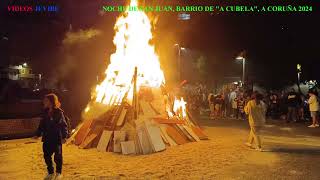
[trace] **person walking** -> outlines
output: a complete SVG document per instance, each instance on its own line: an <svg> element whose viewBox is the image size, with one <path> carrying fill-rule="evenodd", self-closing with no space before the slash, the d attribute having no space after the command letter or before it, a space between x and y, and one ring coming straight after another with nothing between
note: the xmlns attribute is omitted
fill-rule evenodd
<svg viewBox="0 0 320 180"><path fill-rule="evenodd" d="M262 151L260 136L260 132L265 123L266 119L265 120L266 112L266 106L264 102L262 101L263 97L261 94L257 93L253 96L255 98L254 99L249 101L245 107L245 111L249 118L250 132L248 140L248 142L244 144L248 145L246 146L252 147L253 140L256 144L256 150L261 151Z"/></svg>
<svg viewBox="0 0 320 180"><path fill-rule="evenodd" d="M309 126L308 127L312 128L319 127L318 117L319 107L318 97L317 97L315 92L310 90L309 91L308 93L310 97L308 101L310 113L312 120L312 124Z"/></svg>
<svg viewBox="0 0 320 180"><path fill-rule="evenodd" d="M49 180L52 179L62 179L62 165L63 161L62 152L62 145L65 141L68 136L68 126L64 116L63 111L60 107L61 105L56 95L52 93L45 96L43 101L44 107L44 111L41 117L40 123L36 133L35 140L41 136L42 136L43 148L43 153L45 162L47 166L48 174L45 178ZM54 170L52 160L52 156L54 153L54 159L56 166L56 175L54 175Z"/></svg>

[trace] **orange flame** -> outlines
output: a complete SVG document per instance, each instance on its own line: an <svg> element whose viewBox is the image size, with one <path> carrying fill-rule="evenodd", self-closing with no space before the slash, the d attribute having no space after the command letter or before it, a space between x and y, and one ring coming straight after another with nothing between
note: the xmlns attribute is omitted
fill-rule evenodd
<svg viewBox="0 0 320 180"><path fill-rule="evenodd" d="M178 117L182 119L185 119L187 115L186 112L186 103L183 98L182 96L180 99L180 100L176 98L175 97L173 108L173 110Z"/></svg>
<svg viewBox="0 0 320 180"><path fill-rule="evenodd" d="M126 11L118 18L114 27L116 33L113 41L116 47L116 52L110 56L110 63L105 73L106 77L101 84L97 85L93 94L93 99L95 102L102 103L106 105L110 105L119 104L122 100L128 91L128 99L131 100L133 95L132 78L134 73L134 69L136 66L138 71L137 84L137 89L138 91L140 86L154 87L158 87L165 82L163 71L161 70L159 60L157 54L155 53L154 46L150 45L149 43L152 38L151 25L150 21L146 14L142 11ZM129 6L137 6L137 0L132 0Z"/></svg>

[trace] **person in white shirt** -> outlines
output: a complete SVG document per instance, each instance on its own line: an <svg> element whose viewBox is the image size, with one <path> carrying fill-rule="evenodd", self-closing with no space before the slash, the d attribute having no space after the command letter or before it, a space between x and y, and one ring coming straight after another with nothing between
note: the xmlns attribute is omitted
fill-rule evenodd
<svg viewBox="0 0 320 180"><path fill-rule="evenodd" d="M231 117L234 118L236 113L237 106L235 100L237 96L237 94L235 90L232 90L232 91L229 96L229 102L231 106L232 111L231 113Z"/></svg>
<svg viewBox="0 0 320 180"><path fill-rule="evenodd" d="M255 99L250 100L246 105L244 109L249 118L250 132L248 140L248 142L244 144L248 145L246 146L252 147L252 144L254 140L256 145L256 150L261 151L262 151L260 136L260 134L261 130L264 125L266 120L265 115L266 117L266 106L264 102L262 101L263 97L261 94L257 93L252 97Z"/></svg>
<svg viewBox="0 0 320 180"><path fill-rule="evenodd" d="M308 93L310 97L308 101L309 106L310 114L312 118L312 124L309 126L308 127L312 128L319 127L318 116L319 108L319 104L318 99L315 93L316 92L314 92L310 90Z"/></svg>

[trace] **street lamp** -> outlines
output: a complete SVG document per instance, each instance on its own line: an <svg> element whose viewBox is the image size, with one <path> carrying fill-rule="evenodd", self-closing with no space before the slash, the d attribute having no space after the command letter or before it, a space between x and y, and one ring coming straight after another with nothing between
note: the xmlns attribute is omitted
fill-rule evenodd
<svg viewBox="0 0 320 180"><path fill-rule="evenodd" d="M241 60L243 65L243 70L242 79L242 83L245 84L245 68L246 60L243 56L240 56L236 57L237 60Z"/></svg>
<svg viewBox="0 0 320 180"><path fill-rule="evenodd" d="M302 67L300 64L297 64L297 76L298 80L297 78L298 82L297 83L299 92L301 93L300 84L301 79Z"/></svg>
<svg viewBox="0 0 320 180"><path fill-rule="evenodd" d="M181 77L182 77L181 74L181 50L185 50L185 48L184 47L180 47L180 45L179 44L175 44L173 45L178 47L178 68L179 74L178 74L180 82L182 80Z"/></svg>

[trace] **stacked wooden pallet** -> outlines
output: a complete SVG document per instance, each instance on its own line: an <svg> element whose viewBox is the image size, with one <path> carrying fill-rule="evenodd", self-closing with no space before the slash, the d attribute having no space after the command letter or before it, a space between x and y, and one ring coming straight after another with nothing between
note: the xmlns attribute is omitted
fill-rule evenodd
<svg viewBox="0 0 320 180"><path fill-rule="evenodd" d="M125 103L115 106L109 111L98 118L85 120L73 138L73 143L81 148L97 148L98 151L106 151L127 154L147 154L165 150L169 146L174 146L184 144L190 142L196 142L205 139L209 139L203 131L195 122L189 113L186 118L182 119L176 116L169 118L165 114L165 106L161 100L148 101L140 99L138 103L139 109L137 110L138 114L138 118L136 119L134 114L135 110L132 105Z"/></svg>

